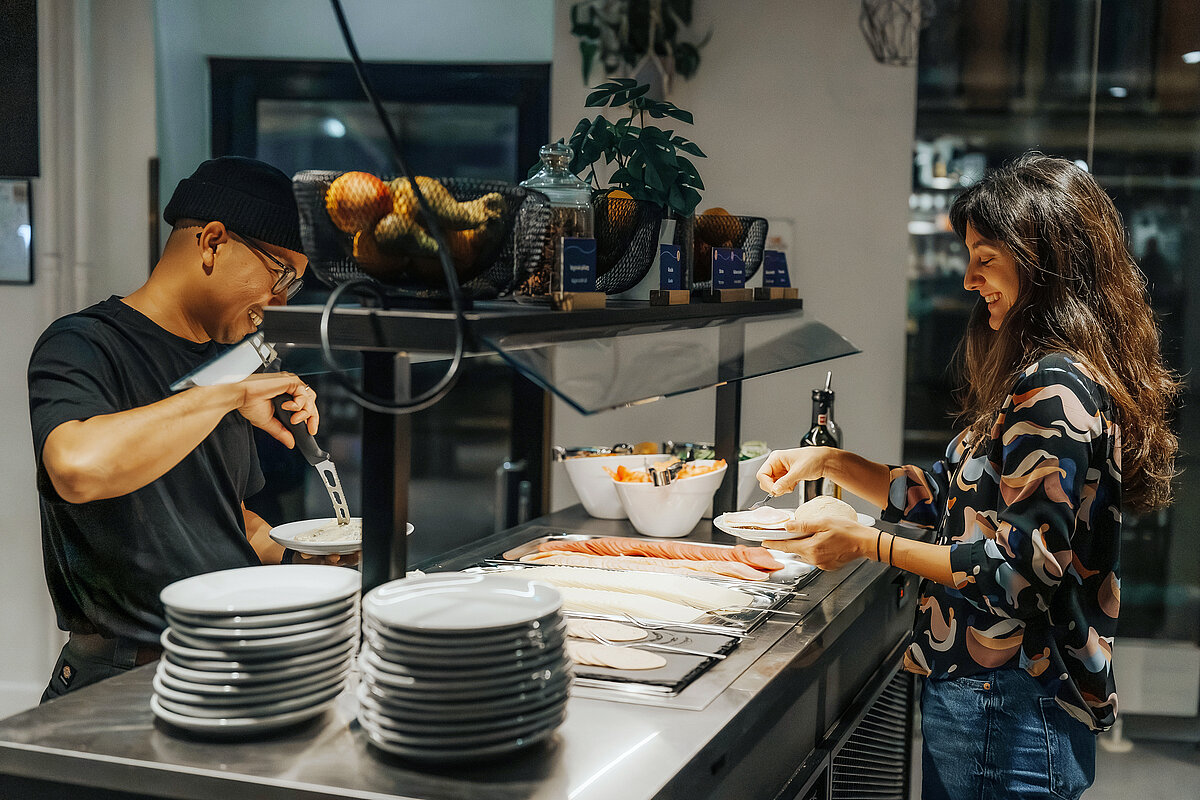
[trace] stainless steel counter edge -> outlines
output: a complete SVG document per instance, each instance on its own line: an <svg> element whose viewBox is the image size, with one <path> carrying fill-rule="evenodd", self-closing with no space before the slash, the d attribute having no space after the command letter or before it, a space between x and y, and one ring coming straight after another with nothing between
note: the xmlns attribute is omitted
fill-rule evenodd
<svg viewBox="0 0 1200 800"><path fill-rule="evenodd" d="M819 595L818 581L835 584L798 626L768 621L766 628L789 628L768 651L748 665L722 664L714 669L741 669L728 688L701 710L645 706L572 696L566 721L550 741L497 761L442 768L414 767L369 747L354 718L354 694L345 692L334 709L310 724L255 742L215 742L184 738L155 722L149 707L151 667L145 667L0 722L0 774L158 797L237 800L333 798L566 798L570 800L703 796L734 772L739 758L752 747L770 747L770 735L801 696L811 696L822 677L809 667L862 616L892 572L874 563L861 563L821 577L811 585ZM466 552L439 561L443 569L462 565ZM517 529L502 539L516 544L530 538ZM478 544L475 557L490 553L497 540ZM798 764L806 753L779 753ZM86 799L88 791L76 789L72 796Z"/></svg>

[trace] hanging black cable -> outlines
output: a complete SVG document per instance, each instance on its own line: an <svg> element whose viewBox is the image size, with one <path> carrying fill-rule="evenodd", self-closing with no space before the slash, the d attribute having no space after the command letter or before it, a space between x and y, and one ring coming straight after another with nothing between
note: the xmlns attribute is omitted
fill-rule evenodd
<svg viewBox="0 0 1200 800"><path fill-rule="evenodd" d="M322 356L334 379L345 388L359 405L376 412L395 414L410 413L428 408L446 396L456 381L464 355L467 322L463 313L463 298L456 274L440 224L402 156L399 140L385 111L366 74L339 0L330 0L358 79L365 94L374 107L389 141L393 161L400 175L408 179L417 201L420 221L435 241L452 309L455 315L455 345L450 365L440 380L427 391L407 401L401 402L367 393L352 382L342 367L335 362L329 338L329 323L333 310L341 296L349 289L366 289L383 300L383 295L373 282L361 279L340 284L330 295L323 309L319 328Z"/></svg>

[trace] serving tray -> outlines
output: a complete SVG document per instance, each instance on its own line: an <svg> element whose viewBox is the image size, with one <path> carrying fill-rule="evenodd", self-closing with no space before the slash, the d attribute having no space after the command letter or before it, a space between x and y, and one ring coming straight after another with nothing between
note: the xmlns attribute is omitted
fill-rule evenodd
<svg viewBox="0 0 1200 800"><path fill-rule="evenodd" d="M795 554L766 548L777 561L783 564L783 568L770 574L766 581L746 581L734 579L716 579L720 582L740 588L747 586L781 586L794 590L811 580L819 572L817 568L800 560ZM554 541L581 541L600 538L626 539L640 543L648 542L681 543L681 539L659 539L648 537L626 537L565 533L558 533L538 537L506 551L497 557L502 560L517 561L523 556L537 551L542 543ZM685 542L696 546L728 550L733 549L734 545L729 545L693 542ZM700 579L713 580L709 577L697 575Z"/></svg>

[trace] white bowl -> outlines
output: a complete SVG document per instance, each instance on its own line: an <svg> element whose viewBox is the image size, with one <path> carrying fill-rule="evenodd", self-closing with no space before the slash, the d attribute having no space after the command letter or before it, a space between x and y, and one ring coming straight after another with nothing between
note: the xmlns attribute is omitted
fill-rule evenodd
<svg viewBox="0 0 1200 800"><path fill-rule="evenodd" d="M738 480L737 509L744 509L766 494L761 490L755 475L765 462L769 454L769 452L756 457L738 462Z"/></svg>
<svg viewBox="0 0 1200 800"><path fill-rule="evenodd" d="M563 461L569 478L575 491L588 514L600 519L625 519L627 515L613 486L614 482L604 467L615 471L620 465L630 469L644 469L667 458L661 454L653 455L612 455L569 458Z"/></svg>
<svg viewBox="0 0 1200 800"><path fill-rule="evenodd" d="M693 530L711 504L715 493L721 484L727 467L721 468L700 476L678 479L665 486L655 486L651 483L612 482L631 523L638 532L648 536L674 538L684 536ZM699 460L690 463L698 465L712 464L713 460Z"/></svg>

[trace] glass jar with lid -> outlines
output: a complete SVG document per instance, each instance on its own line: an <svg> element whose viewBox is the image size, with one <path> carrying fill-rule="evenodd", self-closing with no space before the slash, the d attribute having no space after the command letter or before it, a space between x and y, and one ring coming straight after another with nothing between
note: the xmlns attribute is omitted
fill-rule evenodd
<svg viewBox="0 0 1200 800"><path fill-rule="evenodd" d="M523 291L528 294L550 294L561 292L563 288L561 249L563 237L594 237L593 213L590 186L571 172L568 167L574 154L570 146L561 141L543 146L539 151L542 164L540 171L519 185L541 192L549 199L550 217L547 240L538 269L523 283Z"/></svg>

